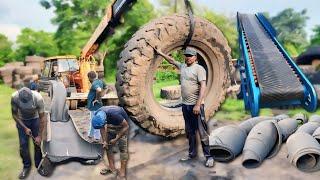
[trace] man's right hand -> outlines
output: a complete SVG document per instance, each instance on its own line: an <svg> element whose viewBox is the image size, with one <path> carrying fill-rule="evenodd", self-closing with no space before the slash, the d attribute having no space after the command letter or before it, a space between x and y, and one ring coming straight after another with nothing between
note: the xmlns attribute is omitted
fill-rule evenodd
<svg viewBox="0 0 320 180"><path fill-rule="evenodd" d="M108 148L108 146L107 142L103 142L102 145L103 143L103 148L106 149Z"/></svg>
<svg viewBox="0 0 320 180"><path fill-rule="evenodd" d="M41 144L41 138L42 137L38 136L34 138L36 139L34 140L36 144L36 145L40 146Z"/></svg>
<svg viewBox="0 0 320 180"><path fill-rule="evenodd" d="M179 69L180 69L180 63L176 61L173 57L164 53L159 49L156 47L154 47L154 49L155 53L156 53L165 59L166 61L175 66Z"/></svg>
<svg viewBox="0 0 320 180"><path fill-rule="evenodd" d="M26 135L30 135L28 136L32 135L32 131L28 128L27 127L23 130L25 130Z"/></svg>

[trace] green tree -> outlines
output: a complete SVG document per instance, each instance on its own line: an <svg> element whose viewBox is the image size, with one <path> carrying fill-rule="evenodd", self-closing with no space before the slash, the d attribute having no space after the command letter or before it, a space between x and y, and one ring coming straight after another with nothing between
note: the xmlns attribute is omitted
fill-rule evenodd
<svg viewBox="0 0 320 180"><path fill-rule="evenodd" d="M91 35L104 15L106 6L112 0L102 0L98 1L92 0L55 0L47 1L43 0L39 3L47 9L54 8L55 17L52 19L52 23L58 26L57 30L54 36L59 50L59 54L68 54L79 55L82 48L89 39Z"/></svg>
<svg viewBox="0 0 320 180"><path fill-rule="evenodd" d="M214 12L203 6L197 5L196 3L192 3L194 1L191 1L191 3L195 16L200 16L208 20L214 24L219 28L226 38L232 50L232 57L237 58L239 53L238 53L237 34L236 25L235 21L221 14L218 14ZM185 7L184 0L158 0L159 3L161 7L160 8L160 14L165 15L176 13L179 13L186 12Z"/></svg>
<svg viewBox="0 0 320 180"><path fill-rule="evenodd" d="M160 4L160 8L159 8L158 12L163 15L167 15L180 12L183 11L184 11L185 6L184 1L185 0L158 0L159 4Z"/></svg>
<svg viewBox="0 0 320 180"><path fill-rule="evenodd" d="M59 0L53 0L49 1L41 1L41 5L46 8L54 7L55 16L52 20L53 24L57 24L58 28L54 36L58 46L60 54L69 54L80 55L81 50L92 34L105 14L105 9L112 0L101 0L103 1L88 0L84 1L80 0L71 0L67 1ZM119 55L124 45L139 28L141 26L156 16L152 5L148 0L138 0L129 12L124 14L124 23L118 27L117 27L114 35L107 39L106 43L101 45L100 51L104 51L107 50L107 56L104 64L107 74L113 77L116 69L116 62L119 58Z"/></svg>
<svg viewBox="0 0 320 180"><path fill-rule="evenodd" d="M313 29L314 35L312 35L311 40L311 45L320 45L320 25L318 25Z"/></svg>
<svg viewBox="0 0 320 180"><path fill-rule="evenodd" d="M0 66L1 68L4 64L9 62L12 61L12 53L13 55L12 46L12 42L10 42L6 36L2 34L0 34Z"/></svg>
<svg viewBox="0 0 320 180"><path fill-rule="evenodd" d="M239 56L239 51L237 37L238 39L238 34L236 28L236 22L227 17L223 15L217 14L212 11L206 9L201 12L204 12L202 15L202 16L217 26L227 39L228 43L232 50L232 57L234 58L238 58Z"/></svg>
<svg viewBox="0 0 320 180"><path fill-rule="evenodd" d="M15 55L17 60L24 60L25 56L35 55L47 57L48 56L52 56L57 55L58 51L56 44L53 37L53 34L51 33L46 32L42 31L35 31L29 28L24 28L21 32L21 33L17 38L16 45L17 43L16 55Z"/></svg>
<svg viewBox="0 0 320 180"><path fill-rule="evenodd" d="M306 21L309 19L307 15L307 10L305 9L300 12L295 12L293 8L289 8L282 11L275 16L271 18L271 22L278 34L278 38L280 41L282 43L292 56L296 56L304 50L308 44L307 39L307 34L305 30L306 25Z"/></svg>
<svg viewBox="0 0 320 180"><path fill-rule="evenodd" d="M124 23L116 29L116 33L107 41L106 47L108 54L105 61L105 69L108 76L115 78L116 63L119 58L120 52L122 51L125 44L139 28L143 25L147 23L152 19L156 17L156 14L151 3L147 0L138 0L137 2L132 8L129 12L124 15Z"/></svg>

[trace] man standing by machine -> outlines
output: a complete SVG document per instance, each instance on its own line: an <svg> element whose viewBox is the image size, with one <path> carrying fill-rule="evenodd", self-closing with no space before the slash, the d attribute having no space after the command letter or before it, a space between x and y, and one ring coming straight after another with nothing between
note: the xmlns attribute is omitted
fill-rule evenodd
<svg viewBox="0 0 320 180"><path fill-rule="evenodd" d="M20 155L22 159L23 163L23 169L19 175L19 179L25 179L30 172L31 168L31 161L29 149L29 136L33 138L34 144L34 157L35 165L37 168L42 158L42 155L40 146L42 138L42 134L46 123L44 112L44 101L40 93L32 91L28 88L24 87L17 91L12 94L11 102L11 106L12 116L16 123L18 131L20 147Z"/></svg>
<svg viewBox="0 0 320 180"><path fill-rule="evenodd" d="M122 107L114 106L104 106L94 113L92 120L92 126L97 129L100 129L101 136L103 141L103 146L106 150L109 164L109 168L102 169L100 173L103 175L109 172L117 174L117 170L116 170L114 162L114 158L112 148L117 144L120 152L121 168L120 167L119 177L125 179L126 175L126 169L128 158L128 140L127 136L129 127L128 121L131 119L129 117Z"/></svg>
<svg viewBox="0 0 320 180"><path fill-rule="evenodd" d="M214 161L213 157L211 157L208 143L207 126L205 121L204 106L204 100L206 85L206 72L204 68L197 63L197 53L193 48L188 47L184 52L185 58L185 63L181 63L176 61L172 57L165 54L159 50L155 48L155 51L164 58L171 64L175 66L179 69L181 73L180 77L181 85L182 105L182 109L183 115L185 122L185 129L186 133L189 143L189 151L188 155L180 160L182 161L188 161L193 159L197 156L196 137L196 132L198 131L200 135L203 152L206 159L205 166L208 167L214 167Z"/></svg>
<svg viewBox="0 0 320 180"><path fill-rule="evenodd" d="M104 86L102 81L101 80L97 78L97 76L96 72L92 71L90 71L87 76L91 84L87 99L87 107L90 111L90 125L88 133L89 140L90 139L94 141L98 141L100 138L100 134L98 129L94 129L91 124L92 118L95 111L102 107L102 102L101 98L103 94L103 90Z"/></svg>

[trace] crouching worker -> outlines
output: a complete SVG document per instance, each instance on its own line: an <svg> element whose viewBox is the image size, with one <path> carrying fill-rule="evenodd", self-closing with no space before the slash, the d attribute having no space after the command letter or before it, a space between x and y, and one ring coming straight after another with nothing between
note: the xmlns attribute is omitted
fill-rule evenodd
<svg viewBox="0 0 320 180"><path fill-rule="evenodd" d="M119 178L126 179L126 167L128 159L128 140L127 136L129 127L128 123L129 117L122 107L114 106L103 106L95 112L92 121L92 126L96 129L100 129L101 136L103 141L103 146L106 150L109 164L109 167L102 169L100 173L104 175L108 173L112 173L116 175L119 173L115 167L113 152L113 146L118 146L120 153L121 166L119 174Z"/></svg>
<svg viewBox="0 0 320 180"><path fill-rule="evenodd" d="M46 122L44 110L44 102L43 98L39 92L32 91L28 88L24 87L18 91L14 92L11 99L11 109L13 118L16 122L16 126L18 130L19 139L20 147L20 155L22 159L23 165L23 169L19 175L19 179L26 179L31 169L31 159L29 149L29 137L32 137L34 142L34 164L37 169L42 158L42 155L40 145L42 138L42 133L44 129Z"/></svg>

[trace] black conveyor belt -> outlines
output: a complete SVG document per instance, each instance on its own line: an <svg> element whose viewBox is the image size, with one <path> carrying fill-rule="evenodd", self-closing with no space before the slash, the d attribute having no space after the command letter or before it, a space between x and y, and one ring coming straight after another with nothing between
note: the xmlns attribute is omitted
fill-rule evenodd
<svg viewBox="0 0 320 180"><path fill-rule="evenodd" d="M303 87L301 83L296 76L291 68L287 63L284 57L280 51L265 30L258 20L255 15L241 14L240 19L248 41L252 54L257 75L261 96L261 102L285 101L295 99L303 99L304 95L303 93L304 91Z"/></svg>

